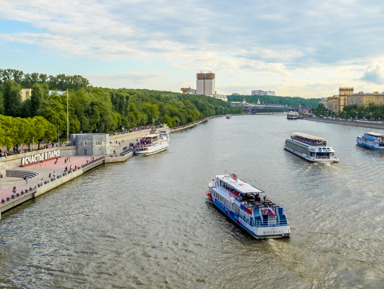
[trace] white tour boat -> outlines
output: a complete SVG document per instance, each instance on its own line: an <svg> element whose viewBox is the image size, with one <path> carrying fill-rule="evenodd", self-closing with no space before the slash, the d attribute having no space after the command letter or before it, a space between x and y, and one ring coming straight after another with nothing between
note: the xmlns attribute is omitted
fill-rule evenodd
<svg viewBox="0 0 384 289"><path fill-rule="evenodd" d="M381 134L373 132L367 132L362 136L358 136L356 140L357 141L357 145L367 148L377 150L384 150L384 134Z"/></svg>
<svg viewBox="0 0 384 289"><path fill-rule="evenodd" d="M323 138L311 135L304 133L298 132L292 134L290 139L286 140L284 149L290 152L295 154L304 159L311 162L323 162L330 163L339 161L338 157L335 156L335 152L333 148L328 146L325 139Z"/></svg>
<svg viewBox="0 0 384 289"><path fill-rule="evenodd" d="M139 155L144 156L150 155L166 150L169 145L170 141L169 132L167 129L163 129L156 132L152 133L145 136L141 138L139 142L135 145L134 151L135 155Z"/></svg>
<svg viewBox="0 0 384 289"><path fill-rule="evenodd" d="M218 175L209 185L209 189L206 193L210 202L240 227L257 239L289 237L291 233L286 214L285 209L278 203L266 198L265 192L241 180L234 174L229 173L228 175Z"/></svg>

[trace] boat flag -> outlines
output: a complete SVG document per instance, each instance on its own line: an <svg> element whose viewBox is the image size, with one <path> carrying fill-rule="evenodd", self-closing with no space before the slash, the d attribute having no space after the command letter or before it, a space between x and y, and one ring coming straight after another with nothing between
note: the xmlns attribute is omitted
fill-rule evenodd
<svg viewBox="0 0 384 289"><path fill-rule="evenodd" d="M271 216L276 216L276 214L273 210L272 208L268 207L268 214L273 215Z"/></svg>

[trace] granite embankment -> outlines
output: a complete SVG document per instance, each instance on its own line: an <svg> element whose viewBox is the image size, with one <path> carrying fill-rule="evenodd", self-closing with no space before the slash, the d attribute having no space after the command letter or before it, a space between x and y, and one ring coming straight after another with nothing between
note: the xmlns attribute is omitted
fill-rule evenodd
<svg viewBox="0 0 384 289"><path fill-rule="evenodd" d="M384 130L384 124L383 122L371 121L351 120L353 121L343 120L332 119L313 117L307 117L309 118L304 118L304 120L314 121L321 122L337 124L342 125L354 126L363 127L367 128L380 129Z"/></svg>
<svg viewBox="0 0 384 289"><path fill-rule="evenodd" d="M76 156L76 148L73 146L56 147L35 151L12 155L0 158L0 171L1 175L0 182L0 218L2 213L22 203L39 196L71 180L96 167L105 163L112 163L125 161L133 155L133 151L129 144L134 142L139 138L149 133L150 129L147 128L128 133L117 134L110 137L110 154L105 156ZM26 157L53 152L60 149L60 157L46 160L25 166L20 166L22 159Z"/></svg>
<svg viewBox="0 0 384 289"><path fill-rule="evenodd" d="M109 136L109 140L110 154L103 156L76 156L76 147L72 146L61 146L40 150L18 154L0 158L0 218L2 213L15 207L27 201L35 198L73 179L98 166L107 163L123 162L133 156L132 144L136 143L139 138L149 133L151 129L147 127L130 132L122 133L118 133ZM25 166L20 166L22 159L26 157L53 152L60 149L60 157L49 159ZM170 129L171 133L183 130L188 129L208 120L212 117L208 117L186 125Z"/></svg>

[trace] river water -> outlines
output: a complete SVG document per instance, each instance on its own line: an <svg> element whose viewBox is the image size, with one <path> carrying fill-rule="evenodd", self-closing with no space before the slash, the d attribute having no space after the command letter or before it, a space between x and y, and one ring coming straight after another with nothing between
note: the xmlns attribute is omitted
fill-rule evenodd
<svg viewBox="0 0 384 289"><path fill-rule="evenodd" d="M0 224L0 287L35 288L384 288L384 177L384 153L355 147L355 138L368 129L300 120L287 120L283 114L271 115L235 116L228 120L224 117L212 119L192 129L172 134L170 147L166 152L148 157L135 157L124 163L101 166L34 201L3 214ZM205 193L209 181L217 174L223 174L226 170L236 173L240 178L266 191L268 196L285 206L292 232L291 238L275 240L255 240L240 229L206 201ZM340 159L340 163L329 165L308 163L283 149L285 139L295 130L325 137Z"/></svg>

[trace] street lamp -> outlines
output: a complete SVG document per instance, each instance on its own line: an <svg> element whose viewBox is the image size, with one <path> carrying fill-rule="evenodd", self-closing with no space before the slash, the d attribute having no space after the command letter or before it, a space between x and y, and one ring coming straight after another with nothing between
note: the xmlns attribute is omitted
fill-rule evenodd
<svg viewBox="0 0 384 289"><path fill-rule="evenodd" d="M67 90L67 142L69 142L69 107L68 92L68 88Z"/></svg>

